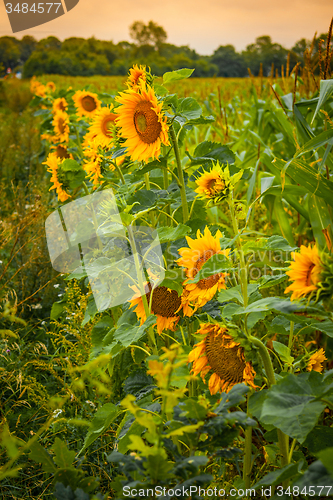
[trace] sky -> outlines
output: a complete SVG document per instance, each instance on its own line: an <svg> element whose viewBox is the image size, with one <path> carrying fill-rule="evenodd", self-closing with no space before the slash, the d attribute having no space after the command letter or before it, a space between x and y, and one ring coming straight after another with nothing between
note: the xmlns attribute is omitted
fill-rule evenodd
<svg viewBox="0 0 333 500"><path fill-rule="evenodd" d="M147 23L151 20L164 27L168 35L167 42L177 45L186 45L203 55L210 55L221 45L233 44L238 52L245 49L247 45L254 42L256 37L269 34L274 41L289 49L301 38L312 39L315 33L319 34L327 32L333 13L333 0L175 0L122 0L117 2L110 0L80 0L77 6L63 16L35 28L16 33L17 39L27 34L39 39L49 36L56 36L61 40L73 36L87 38L93 36L99 39L111 40L115 43L124 40L131 41L129 34L129 26L136 20ZM0 36L12 35L10 24L6 14L5 5L9 0L0 1ZM10 0L14 5L18 0Z"/></svg>

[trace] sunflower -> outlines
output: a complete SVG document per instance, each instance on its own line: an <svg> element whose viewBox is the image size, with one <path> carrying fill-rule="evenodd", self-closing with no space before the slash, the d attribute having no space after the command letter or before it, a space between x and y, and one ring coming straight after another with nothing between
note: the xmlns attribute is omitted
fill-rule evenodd
<svg viewBox="0 0 333 500"><path fill-rule="evenodd" d="M113 145L113 139L114 135L113 132L115 128L115 120L118 116L112 112L113 107L112 103L110 106L104 107L97 111L96 112L93 118L93 122L89 128L88 135L88 139L94 138L97 144L103 147L109 147Z"/></svg>
<svg viewBox="0 0 333 500"><path fill-rule="evenodd" d="M46 84L46 88L47 92L55 92L56 88L56 84L55 86L54 82L51 81Z"/></svg>
<svg viewBox="0 0 333 500"><path fill-rule="evenodd" d="M294 260L291 264L291 269L286 273L294 283L287 287L284 293L293 292L290 301L304 297L308 294L317 290L317 286L320 281L320 275L323 269L322 263L315 244L312 248L301 245L299 253L292 252L292 256Z"/></svg>
<svg viewBox="0 0 333 500"><path fill-rule="evenodd" d="M221 201L227 197L232 189L233 189L242 176L243 170L238 172L231 177L228 166L223 169L218 163L212 167L210 171L204 171L196 181L198 188L194 191L197 193L203 198L212 201Z"/></svg>
<svg viewBox="0 0 333 500"><path fill-rule="evenodd" d="M64 145L59 144L56 146L52 146L52 148L54 148L53 154L58 158L61 159L73 159L73 158L72 154L69 153L66 146Z"/></svg>
<svg viewBox="0 0 333 500"><path fill-rule="evenodd" d="M53 113L56 113L60 111L66 112L68 105L67 100L66 102L65 98L57 98L53 103Z"/></svg>
<svg viewBox="0 0 333 500"><path fill-rule="evenodd" d="M146 82L146 66L139 66L135 64L129 71L129 76L127 82L128 87L134 90L138 90L140 86L141 82L147 83Z"/></svg>
<svg viewBox="0 0 333 500"><path fill-rule="evenodd" d="M68 142L70 129L69 128L69 117L66 113L62 111L58 111L54 116L53 122L52 122L54 129L56 138L56 142Z"/></svg>
<svg viewBox="0 0 333 500"><path fill-rule="evenodd" d="M327 359L325 355L325 351L321 348L310 356L307 368L308 372L313 370L318 372L322 372L323 368L322 363Z"/></svg>
<svg viewBox="0 0 333 500"><path fill-rule="evenodd" d="M181 302L181 298L175 290L172 290L164 286L158 286L153 288L153 292L151 292L152 288L150 284L146 283L145 286L146 295L148 306L151 299L151 311L157 318L156 325L157 323L157 331L160 335L164 329L169 329L174 331L177 324L180 318L178 313L182 306ZM136 292L134 298L130 300L131 307L135 307L135 312L142 325L147 319L142 298L140 293L137 287L133 287L134 291Z"/></svg>
<svg viewBox="0 0 333 500"><path fill-rule="evenodd" d="M141 160L146 162L151 158L158 158L160 154L161 144L169 145L168 132L168 128L165 117L162 112L162 103L159 103L153 89L141 83L140 87L138 91L131 90L121 93L116 99L121 105L114 111L119 115L116 120L117 124L120 128L119 133L122 137L126 139L124 146L128 148L128 153L133 160Z"/></svg>
<svg viewBox="0 0 333 500"><path fill-rule="evenodd" d="M34 76L31 80L30 85L30 92L40 97L46 97L46 87L37 80Z"/></svg>
<svg viewBox="0 0 333 500"><path fill-rule="evenodd" d="M212 395L218 392L229 392L232 387L237 384L243 382L252 387L256 388L254 381L255 372L251 363L245 360L244 349L240 343L234 341L228 329L217 324L205 323L200 325L200 328L197 333L206 336L203 340L195 345L189 356L188 361L193 363L191 371L194 375L200 374L204 381L209 371L213 372L210 376L208 383L209 390Z"/></svg>
<svg viewBox="0 0 333 500"><path fill-rule="evenodd" d="M77 109L77 114L80 116L93 117L96 112L101 108L101 103L98 98L97 94L88 91L84 91L78 90L73 96L74 103Z"/></svg>
<svg viewBox="0 0 333 500"><path fill-rule="evenodd" d="M179 266L183 266L186 270L186 275L189 279L184 282L183 306L187 307L194 304L195 310L204 305L211 300L217 291L226 288L226 280L227 274L223 273L217 273L201 280L196 283L189 283L196 275L207 260L216 254L221 254L228 257L231 249L221 250L220 244L220 240L222 233L218 230L214 238L207 226L202 234L199 229L197 232L197 239L186 237L189 248L185 247L180 248L178 251L181 256L177 261Z"/></svg>
<svg viewBox="0 0 333 500"><path fill-rule="evenodd" d="M50 179L53 184L49 190L56 189L57 194L60 201L63 202L70 198L70 195L66 192L62 183L59 179L59 168L63 160L59 159L52 153L48 155L46 162L42 162L49 168L46 170L52 174Z"/></svg>

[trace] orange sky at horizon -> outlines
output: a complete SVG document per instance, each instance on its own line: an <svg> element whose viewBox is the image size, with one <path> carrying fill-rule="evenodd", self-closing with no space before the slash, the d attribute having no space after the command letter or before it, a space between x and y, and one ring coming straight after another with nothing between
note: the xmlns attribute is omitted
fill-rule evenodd
<svg viewBox="0 0 333 500"><path fill-rule="evenodd" d="M121 8L116 8L114 3L109 0L80 0L77 6L63 16L33 29L19 32L13 35L21 39L24 35L31 35L38 39L53 35L61 40L73 36L88 38L94 36L99 39L111 40L115 43L124 40L131 41L129 35L129 27L135 20L141 20L146 23L151 20L163 26L168 35L168 42L177 45L186 45L203 55L211 55L219 45L233 44L238 51L245 49L246 45L254 42L256 37L263 35L270 35L273 41L281 44L287 48L291 48L297 40L303 38L312 39L315 33L319 34L327 32L333 13L332 0L282 0L274 3L268 0L228 0L208 0L204 2L196 0L170 0L162 2L158 0L121 0ZM0 36L9 35L13 36L4 3L0 1ZM12 4L16 6L17 0L11 0Z"/></svg>

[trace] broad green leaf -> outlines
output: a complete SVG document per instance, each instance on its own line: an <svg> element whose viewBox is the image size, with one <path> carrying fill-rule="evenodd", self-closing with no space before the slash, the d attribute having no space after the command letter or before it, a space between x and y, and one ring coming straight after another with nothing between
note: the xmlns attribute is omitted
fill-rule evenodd
<svg viewBox="0 0 333 500"><path fill-rule="evenodd" d="M310 324L309 327L314 328L312 329L316 330L320 331L333 338L333 322L329 320L324 320L326 321L319 322L315 322Z"/></svg>
<svg viewBox="0 0 333 500"><path fill-rule="evenodd" d="M29 458L33 460L38 463L42 464L42 467L45 472L53 473L56 471L56 467L53 461L51 456L38 442L34 442L30 447L31 452L30 450Z"/></svg>
<svg viewBox="0 0 333 500"><path fill-rule="evenodd" d="M111 424L117 417L122 410L117 406L112 403L105 403L102 407L98 409L94 416L89 430L85 438L84 444L82 448L77 455L79 455L89 446L101 435L106 431Z"/></svg>
<svg viewBox="0 0 333 500"><path fill-rule="evenodd" d="M332 477L333 479L333 447L329 447L316 453L316 455L321 461L325 467ZM333 444L332 440L330 444Z"/></svg>
<svg viewBox="0 0 333 500"><path fill-rule="evenodd" d="M71 159L65 159L61 165L61 170L64 172L71 171L73 172L82 170L82 168L80 164L76 161Z"/></svg>
<svg viewBox="0 0 333 500"><path fill-rule="evenodd" d="M333 479L321 461L318 460L310 464L309 468L305 471L304 475L295 482L294 482L293 486L298 486L301 491L304 487L309 494L305 497L310 499L310 497L318 499L318 498L322 499L327 498L329 494L333 492ZM320 491L323 495L319 497L316 493L320 493Z"/></svg>
<svg viewBox="0 0 333 500"><path fill-rule="evenodd" d="M92 345L95 347L102 347L103 345L103 340L109 331L115 326L114 321L112 317L106 315L99 321L95 324L92 330L91 335Z"/></svg>
<svg viewBox="0 0 333 500"><path fill-rule="evenodd" d="M195 165L204 163L208 161L212 161L214 160L219 161L220 164L233 164L235 161L235 156L233 152L226 146L216 142L204 141L197 146L194 152L192 157L186 152L191 160L191 165Z"/></svg>
<svg viewBox="0 0 333 500"><path fill-rule="evenodd" d="M163 78L163 84L166 84L175 81L184 79L190 77L194 71L194 69L190 69L185 68L170 72L168 72L164 73Z"/></svg>
<svg viewBox="0 0 333 500"><path fill-rule="evenodd" d="M159 285L159 286L163 286L171 289L177 291L179 297L183 292L183 288L182 284L184 280L183 281L182 273L180 269L170 269L172 270L167 270L165 271L165 275L163 280Z"/></svg>
<svg viewBox="0 0 333 500"><path fill-rule="evenodd" d="M166 88L163 86L156 83L154 85L154 89L157 94L161 96L163 96L167 94L168 92L167 88Z"/></svg>
<svg viewBox="0 0 333 500"><path fill-rule="evenodd" d="M191 398L188 398L184 401L179 403L178 405L182 412L179 416L187 416L190 418L194 418L199 421L200 420L204 420L206 417L208 409L203 405L199 403L200 402L195 399L190 397Z"/></svg>
<svg viewBox="0 0 333 500"><path fill-rule="evenodd" d="M317 105L312 119L311 124L312 124L318 112L323 106L333 93L333 79L329 79L331 80L321 80L320 83L320 91Z"/></svg>
<svg viewBox="0 0 333 500"><path fill-rule="evenodd" d="M190 227L183 224L178 224L178 226L174 228L166 227L159 227L157 230L158 235L160 243L170 242L171 241L175 241L184 237L189 233L191 232L191 228Z"/></svg>
<svg viewBox="0 0 333 500"><path fill-rule="evenodd" d="M274 349L279 355L282 361L285 363L291 364L292 363L294 359L290 354L290 348L289 348L285 345L277 341L273 341L273 345Z"/></svg>
<svg viewBox="0 0 333 500"><path fill-rule="evenodd" d="M215 122L215 120L214 116L210 116L212 115L206 117L202 116L201 116L198 118L188 120L185 126L185 128L189 128L189 126L205 124L209 124Z"/></svg>
<svg viewBox="0 0 333 500"><path fill-rule="evenodd" d="M333 428L327 426L317 425L313 429L308 435L304 443L303 444L312 454L316 454L322 450L330 447L333 442Z"/></svg>
<svg viewBox="0 0 333 500"><path fill-rule="evenodd" d="M308 211L311 225L315 239L317 244L320 249L324 249L326 246L326 240L323 233L323 229L327 229L326 228L333 223L326 203L323 198L317 196L313 194L308 199Z"/></svg>
<svg viewBox="0 0 333 500"><path fill-rule="evenodd" d="M132 343L136 342L145 334L146 330L156 322L156 317L152 315L147 318L147 319L142 326L135 326L125 323L121 324L115 331L114 335L114 339L120 342L124 347L129 347Z"/></svg>
<svg viewBox="0 0 333 500"><path fill-rule="evenodd" d="M317 423L320 415L326 407L326 403L320 401L320 397L328 390L333 390L330 386L330 381L324 384L322 375L313 371L309 373L302 373L298 375L289 374L280 380L268 390L260 411L259 419L264 425L267 424L273 425L289 436L296 439L301 443L305 442L306 437Z"/></svg>
<svg viewBox="0 0 333 500"><path fill-rule="evenodd" d="M252 487L255 489L264 486L274 486L280 484L284 481L298 475L298 464L289 464L281 469L271 472L266 475Z"/></svg>
<svg viewBox="0 0 333 500"><path fill-rule="evenodd" d="M215 274L224 272L232 267L232 263L225 255L221 254L215 254L206 261L200 270L197 274L194 279L191 280L187 283L196 283L203 279Z"/></svg>
<svg viewBox="0 0 333 500"><path fill-rule="evenodd" d="M66 468L71 466L74 460L76 455L76 451L73 450L71 451L68 449L66 443L57 437L56 438L51 450L53 450L55 454L54 461L60 468Z"/></svg>
<svg viewBox="0 0 333 500"><path fill-rule="evenodd" d="M200 117L202 113L202 109L198 102L193 98L189 97L185 97L187 98L179 99L179 106L177 111L181 116L187 118L185 119L191 120L196 119Z"/></svg>
<svg viewBox="0 0 333 500"><path fill-rule="evenodd" d="M218 294L218 301L222 303L231 301L235 300L241 304L242 306L243 304L243 296L242 294L240 285L227 289L222 289Z"/></svg>
<svg viewBox="0 0 333 500"><path fill-rule="evenodd" d="M67 302L63 300L62 301L58 301L53 303L51 310L50 317L50 319L55 320L63 313L67 304Z"/></svg>

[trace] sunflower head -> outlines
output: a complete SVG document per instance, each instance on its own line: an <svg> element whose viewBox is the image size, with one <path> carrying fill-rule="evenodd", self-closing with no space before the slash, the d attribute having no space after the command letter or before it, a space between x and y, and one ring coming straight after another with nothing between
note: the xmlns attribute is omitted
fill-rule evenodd
<svg viewBox="0 0 333 500"><path fill-rule="evenodd" d="M54 82L51 81L46 84L46 91L49 92L55 92L56 88L56 84L55 86Z"/></svg>
<svg viewBox="0 0 333 500"><path fill-rule="evenodd" d="M88 139L94 138L95 142L99 145L103 147L109 147L113 146L114 142L115 132L115 120L117 116L113 111L113 105L111 105L104 107L100 109L94 114L92 123L87 134Z"/></svg>
<svg viewBox="0 0 333 500"><path fill-rule="evenodd" d="M64 177L61 171L61 164L63 163L64 159L57 158L57 157L54 153L50 153L47 158L46 162L42 162L48 167L47 169L51 174L51 178L50 180L53 184L49 190L56 189L57 194L60 201L63 202L67 200L67 199L71 197L67 190L68 186L66 186L66 182Z"/></svg>
<svg viewBox="0 0 333 500"><path fill-rule="evenodd" d="M142 66L142 65L139 66L135 64L129 71L129 75L128 79L126 83L129 88L133 90L139 90L140 86L143 82L145 84L152 78L149 78L149 74L146 69L146 66Z"/></svg>
<svg viewBox="0 0 333 500"><path fill-rule="evenodd" d="M77 109L78 116L93 117L96 112L101 108L101 103L98 98L97 94L87 91L77 90L73 96L73 100Z"/></svg>
<svg viewBox="0 0 333 500"><path fill-rule="evenodd" d="M313 370L318 372L322 372L323 368L322 363L327 359L325 355L325 351L322 348L317 351L313 353L310 357L307 365L307 369L308 371L312 371Z"/></svg>
<svg viewBox="0 0 333 500"><path fill-rule="evenodd" d="M208 227L206 227L203 235L198 229L196 240L186 236L188 247L181 247L178 251L181 256L177 261L178 265L184 267L188 278L184 283L184 293L182 297L182 302L185 307L194 306L194 310L192 313L212 299L216 292L226 287L226 283L227 273L216 273L200 280L196 283L191 283L191 281L196 275L204 264L207 261L214 255L221 254L228 258L231 249L221 250L220 241L222 237L222 233L218 230L215 236L212 235Z"/></svg>
<svg viewBox="0 0 333 500"><path fill-rule="evenodd" d="M200 375L205 382L206 375L210 373L208 385L211 394L215 394L218 392L228 392L235 385L243 382L255 389L254 378L256 374L251 363L245 359L245 351L240 342L236 341L231 334L231 330L218 324L207 323L201 324L198 333L204 336L203 340L195 345L189 356L188 361L193 363L191 371L194 375Z"/></svg>
<svg viewBox="0 0 333 500"><path fill-rule="evenodd" d="M65 112L66 112L68 105L68 104L65 98L58 98L54 100L53 105L53 113L56 113L60 111Z"/></svg>
<svg viewBox="0 0 333 500"><path fill-rule="evenodd" d="M222 201L227 198L239 180L241 179L243 172L242 170L230 177L229 166L226 166L223 170L221 165L218 163L212 167L210 171L205 171L197 178L196 183L199 187L194 191L199 194L201 198L205 199L212 203L217 203Z"/></svg>
<svg viewBox="0 0 333 500"><path fill-rule="evenodd" d="M292 301L306 296L310 294L310 298L318 289L318 285L321 280L321 274L323 270L323 264L318 252L317 245L307 247L302 245L300 248L300 252L292 252L293 263L291 261L290 270L286 272L286 273L293 282L290 286L287 287L284 293L293 292L290 300Z"/></svg>
<svg viewBox="0 0 333 500"><path fill-rule="evenodd" d="M68 142L69 140L69 131L70 133L69 124L69 116L63 111L57 111L54 116L53 122L52 122L54 129L56 140L56 141L61 143L64 142Z"/></svg>
<svg viewBox="0 0 333 500"><path fill-rule="evenodd" d="M121 93L116 99L121 105L114 110L118 115L116 122L119 128L118 132L121 138L125 139L123 146L127 147L128 153L133 160L141 160L147 162L150 158L154 158L158 159L161 149L161 144L169 145L167 120L162 111L162 102L158 101L153 89L141 83L137 91L131 90Z"/></svg>

